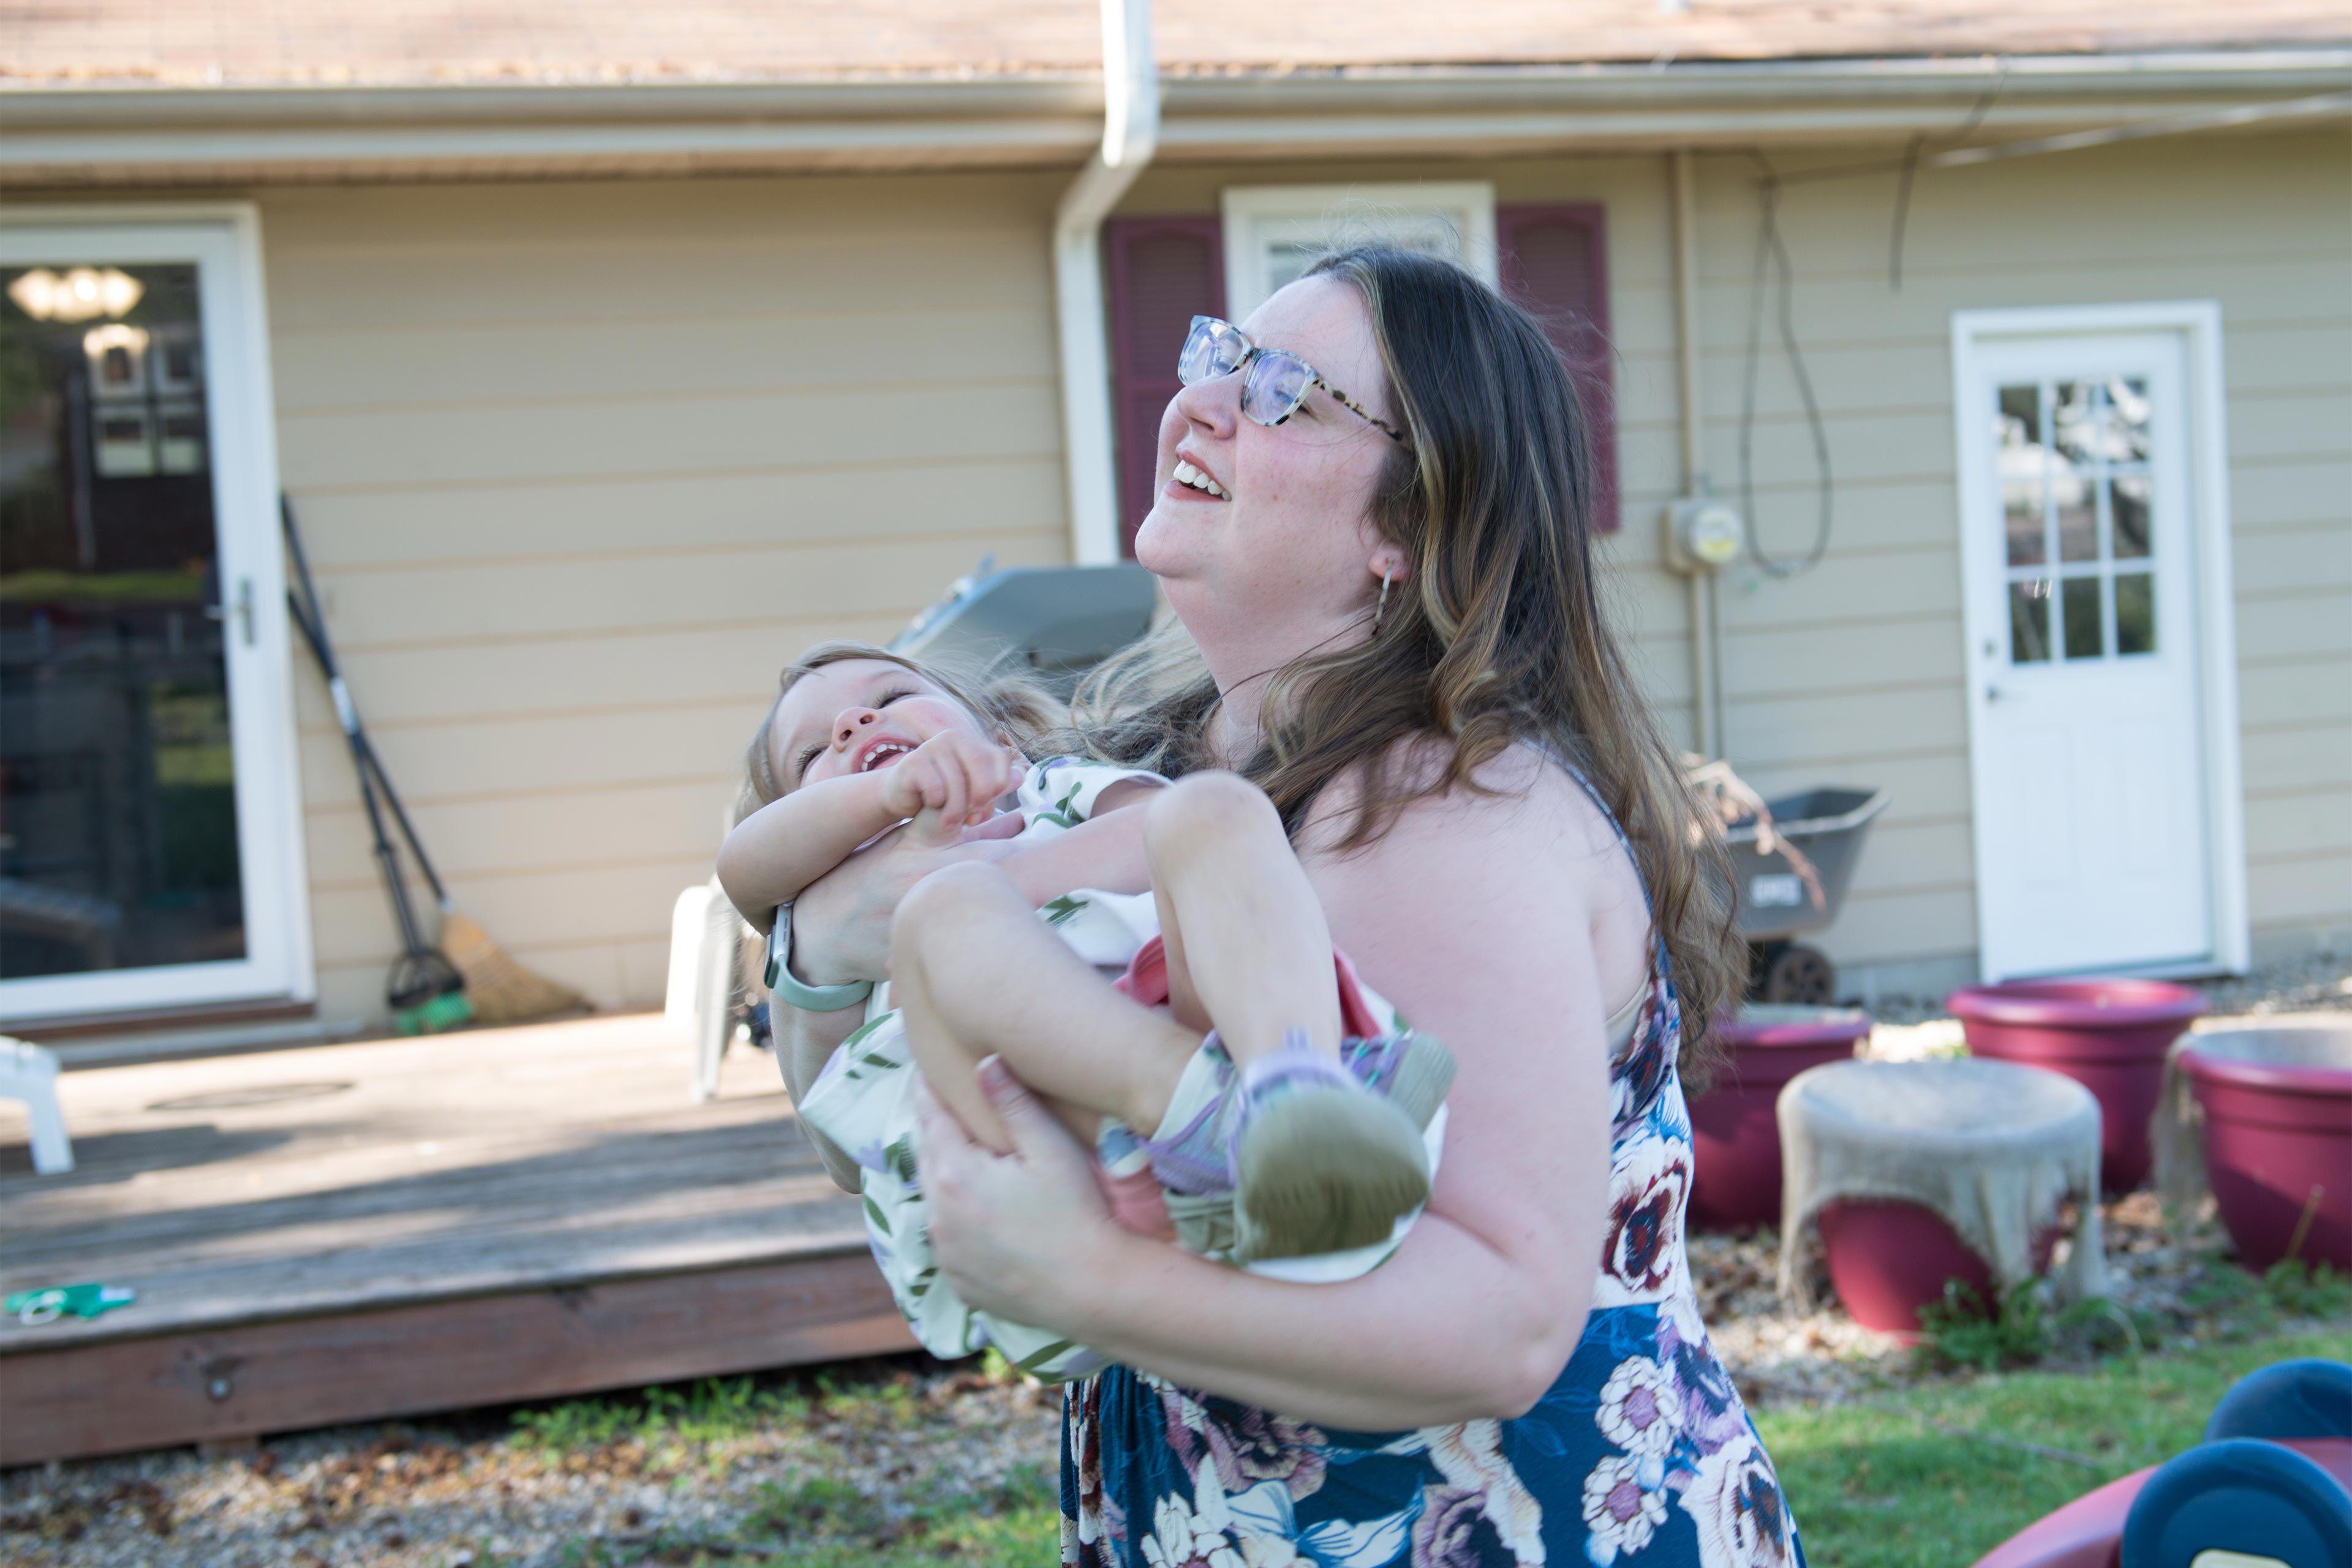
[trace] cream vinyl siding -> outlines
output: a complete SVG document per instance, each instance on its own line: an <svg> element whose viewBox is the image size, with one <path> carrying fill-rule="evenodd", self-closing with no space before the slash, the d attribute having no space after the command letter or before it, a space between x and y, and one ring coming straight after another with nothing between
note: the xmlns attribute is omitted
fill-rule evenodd
<svg viewBox="0 0 2352 1568"><path fill-rule="evenodd" d="M1735 571L1724 595L1727 751L1766 793L1843 779L1891 788L1895 799L1872 837L1845 913L1822 943L1843 964L1893 964L1969 955L1975 936L1948 340L1950 312L1966 309L2213 298L2222 311L2251 912L2259 951L2310 929L2352 925L2352 136L2340 132L2170 140L1920 174L1899 293L1887 283L1892 176L1790 186L1781 227L1796 268L1795 320L1827 422L1837 489L1832 554L1817 572L1788 583ZM1713 157L1702 162L1703 327L1707 347L1707 448L1719 487L1733 486L1756 205L1751 163ZM1811 457L1801 404L1768 321L1754 437L1759 522L1769 549L1784 557L1804 550L1812 528ZM1681 621L1681 596L1663 583L1641 592L1653 667L1687 676L1654 633ZM1832 152L1779 160L1786 173L1869 155Z"/></svg>
<svg viewBox="0 0 2352 1568"><path fill-rule="evenodd" d="M520 958L612 1008L659 1004L671 900L708 874L743 750L784 658L820 636L885 637L987 551L1010 565L1066 558L1046 234L1059 182L1050 176L969 174L930 179L760 179L277 190L261 195L284 481L297 506L346 673L373 736L459 903ZM321 1013L331 1018L381 1014L383 970L396 948L342 742L321 684L305 658L296 679Z"/></svg>
<svg viewBox="0 0 2352 1568"><path fill-rule="evenodd" d="M1727 754L1767 795L1834 783L1887 788L1894 799L1873 832L1843 916L1820 941L1854 981L1936 987L1970 976L1976 939L1948 342L1955 309L2210 298L2221 303L2227 390L2252 912L2259 953L2315 929L2352 927L2352 135L2336 132L2168 140L1918 174L1899 292L1886 271L1895 184L1893 173L1789 186L1780 227L1795 268L1794 320L1826 422L1836 497L1831 551L1817 571L1784 582L1737 566L1722 581ZM1620 624L1661 712L1685 743L1692 732L1686 594L1658 564L1658 512L1680 489L1667 175L1663 157L1156 168L1139 183L1128 211L1213 211L1223 184L1493 179L1497 204L1605 204L1623 530L1604 545ZM1758 219L1757 167L1744 153L1697 160L1706 460L1719 491L1736 493L1742 373ZM1758 524L1770 553L1795 557L1811 544L1816 508L1811 437L1768 313L1752 442ZM1869 146L1777 153L1781 172L1887 160L1900 150Z"/></svg>

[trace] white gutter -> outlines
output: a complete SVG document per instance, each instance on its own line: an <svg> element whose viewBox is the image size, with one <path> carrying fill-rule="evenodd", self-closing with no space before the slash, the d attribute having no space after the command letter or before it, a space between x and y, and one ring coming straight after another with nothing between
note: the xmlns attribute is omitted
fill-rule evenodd
<svg viewBox="0 0 2352 1568"><path fill-rule="evenodd" d="M198 86L0 84L0 181L74 184L97 180L251 181L384 170L424 179L483 163L512 178L579 168L613 175L709 164L777 168L939 168L1060 163L1097 142L1092 75L1047 72L995 79L697 83ZM1121 158L1153 157L1133 132L1167 120L1156 141L1161 160L1527 152L1743 143L1759 138L1883 138L1948 130L1996 79L2002 85L1981 127L1988 135L2043 135L2112 127L2121 119L2236 108L2256 99L2352 89L2352 47L2221 53L1313 69L1176 77L1107 107L1107 121L1127 125ZM1148 18L1120 13L1117 60L1129 60L1127 37L1148 37Z"/></svg>
<svg viewBox="0 0 2352 1568"><path fill-rule="evenodd" d="M1055 212L1053 243L1072 555L1079 564L1107 563L1119 559L1120 533L1107 321L1099 242L1101 225L1156 152L1160 124L1159 79L1152 47L1150 0L1101 0L1104 64L1105 127L1098 153L1064 194Z"/></svg>

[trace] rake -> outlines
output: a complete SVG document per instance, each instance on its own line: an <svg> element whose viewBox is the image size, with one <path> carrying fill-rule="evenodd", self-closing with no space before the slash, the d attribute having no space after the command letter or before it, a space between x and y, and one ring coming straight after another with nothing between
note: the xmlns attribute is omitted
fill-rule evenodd
<svg viewBox="0 0 2352 1568"><path fill-rule="evenodd" d="M488 1024L517 1023L585 1007L582 994L526 967L499 946L478 922L456 909L362 725L335 660L289 503L281 496L281 521L300 594L289 585L289 615L321 667L354 763L360 790L405 951L388 979L387 994L401 1033L418 1033L449 1027L470 1019ZM387 808L441 911L437 946L425 943L411 907L397 855L385 831L382 811Z"/></svg>

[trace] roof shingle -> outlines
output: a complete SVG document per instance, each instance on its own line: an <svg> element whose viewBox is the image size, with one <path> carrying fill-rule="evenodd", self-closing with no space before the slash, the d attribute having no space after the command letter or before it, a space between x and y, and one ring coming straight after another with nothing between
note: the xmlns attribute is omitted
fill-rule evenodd
<svg viewBox="0 0 2352 1568"><path fill-rule="evenodd" d="M17 87L90 85L239 86L816 81L895 78L1030 78L1090 74L1098 68L1097 10L1082 0L0 0L0 81ZM1162 69L1171 75L1253 75L1370 67L2155 52L2352 45L2352 6L2336 0L1480 0L1441 6L1423 0L1364 0L1270 5L1263 0L1159 0L1155 29Z"/></svg>

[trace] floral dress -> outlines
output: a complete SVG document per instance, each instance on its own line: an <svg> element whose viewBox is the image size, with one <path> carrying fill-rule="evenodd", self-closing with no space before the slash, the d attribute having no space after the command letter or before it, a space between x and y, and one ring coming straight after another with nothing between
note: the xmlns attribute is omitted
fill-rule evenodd
<svg viewBox="0 0 2352 1568"><path fill-rule="evenodd" d="M1803 1556L1771 1463L1700 1321L1683 1238L1693 1160L1690 1127L1677 1069L1681 1016L1662 942L1632 1043L1612 1062L1612 1150L1608 1231L1581 1341L1552 1387L1528 1415L1391 1434L1324 1429L1115 1365L1066 1390L1062 1456L1063 1563L1085 1568L1478 1568L1587 1562L1598 1568L1802 1568Z"/></svg>

